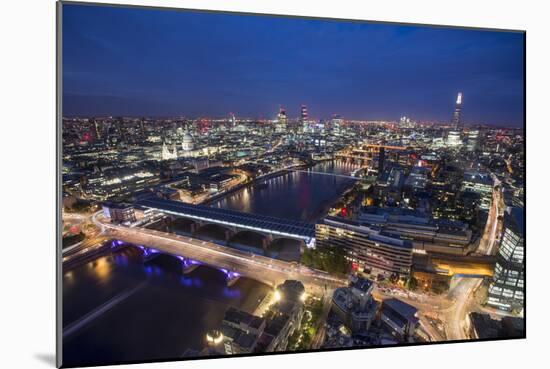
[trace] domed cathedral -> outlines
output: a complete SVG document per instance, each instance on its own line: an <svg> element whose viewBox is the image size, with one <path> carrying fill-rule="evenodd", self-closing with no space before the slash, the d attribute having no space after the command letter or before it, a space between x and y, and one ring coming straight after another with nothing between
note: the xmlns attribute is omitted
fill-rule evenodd
<svg viewBox="0 0 550 369"><path fill-rule="evenodd" d="M187 132L186 132L183 138L182 143L182 150L185 152L193 151L194 149L194 141L192 136Z"/></svg>

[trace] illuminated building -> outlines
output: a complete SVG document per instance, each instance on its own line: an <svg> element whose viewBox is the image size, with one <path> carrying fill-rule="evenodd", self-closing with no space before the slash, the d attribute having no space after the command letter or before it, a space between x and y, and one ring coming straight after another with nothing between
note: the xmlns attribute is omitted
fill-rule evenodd
<svg viewBox="0 0 550 369"><path fill-rule="evenodd" d="M377 305L372 296L372 292L374 285L372 281L367 279L351 276L349 285L348 287L338 288L334 291L332 299L332 310L346 326L354 333L363 333L368 330L375 317Z"/></svg>
<svg viewBox="0 0 550 369"><path fill-rule="evenodd" d="M285 109L282 107L280 107L279 112L277 118L277 124L276 131L281 133L286 131L287 123L287 117Z"/></svg>
<svg viewBox="0 0 550 369"><path fill-rule="evenodd" d="M403 240L385 235L376 228L371 228L358 222L336 217L328 216L316 224L316 244L320 247L337 247L345 250L348 258L356 267L360 267L374 274L390 275L395 274L405 276L409 275L412 262L412 255L413 247L410 241Z"/></svg>
<svg viewBox="0 0 550 369"><path fill-rule="evenodd" d="M101 138L101 129L99 125L100 123L96 120L92 118L92 119L94 126L94 132L96 140L100 140Z"/></svg>
<svg viewBox="0 0 550 369"><path fill-rule="evenodd" d="M446 146L451 147L456 147L462 145L461 133L459 131L455 130L451 130L448 134L446 142Z"/></svg>
<svg viewBox="0 0 550 369"><path fill-rule="evenodd" d="M466 146L468 151L474 151L478 148L479 144L479 130L475 129L471 129L473 130L468 131L467 138Z"/></svg>
<svg viewBox="0 0 550 369"><path fill-rule="evenodd" d="M122 203L118 203L107 201L102 204L102 207L104 216L109 217L112 222L121 223L125 223L129 222L131 223L136 221L136 217L133 205Z"/></svg>
<svg viewBox="0 0 550 369"><path fill-rule="evenodd" d="M475 193L479 195L481 199L480 208L485 210L489 209L492 200L493 186L494 185L492 180L488 173L484 173L476 171L468 171L464 173L464 178L462 182L462 186L461 190L464 192L471 192Z"/></svg>
<svg viewBox="0 0 550 369"><path fill-rule="evenodd" d="M453 116L452 121L454 130L460 130L461 128L461 116L462 98L462 94L460 91L457 96L457 99L455 105L455 109L453 113Z"/></svg>
<svg viewBox="0 0 550 369"><path fill-rule="evenodd" d="M168 148L168 147L164 141L163 143L161 155L161 159L164 160L171 160L176 159L178 158L177 149L174 143L173 148L171 152Z"/></svg>
<svg viewBox="0 0 550 369"><path fill-rule="evenodd" d="M462 129L461 122L462 93L459 92L456 100L455 109L453 113L452 122L453 128L448 134L446 142L446 145L450 147L456 147L462 145L461 133Z"/></svg>
<svg viewBox="0 0 550 369"><path fill-rule="evenodd" d="M302 125L303 132L305 133L309 131L310 131L309 123L309 119L308 112L306 105L301 105L300 116L299 121Z"/></svg>
<svg viewBox="0 0 550 369"><path fill-rule="evenodd" d="M496 308L504 310L519 310L523 309L524 297L524 209L520 208L511 208L509 212L505 213L504 220L504 225L500 242L492 283L489 288L488 295L488 304Z"/></svg>
<svg viewBox="0 0 550 369"><path fill-rule="evenodd" d="M258 343L258 339L263 332L266 326L266 320L235 308L230 307L226 312L219 331L222 337L223 343L223 350L225 354L232 354L253 353Z"/></svg>
<svg viewBox="0 0 550 369"><path fill-rule="evenodd" d="M424 214L414 210L397 208L362 207L358 215L358 221L366 226L378 229L383 233L394 238L399 239L406 240L412 243L414 250L418 252L431 252L458 255L464 255L469 251L472 239L472 232L466 224L457 221L439 220L433 220Z"/></svg>
<svg viewBox="0 0 550 369"><path fill-rule="evenodd" d="M309 118L308 113L307 106L305 105L301 105L300 120L303 123L307 121L308 121Z"/></svg>
<svg viewBox="0 0 550 369"><path fill-rule="evenodd" d="M194 148L194 142L192 136L187 132L186 132L182 140L182 149L184 152L188 152L193 150Z"/></svg>
<svg viewBox="0 0 550 369"><path fill-rule="evenodd" d="M416 125L415 124L409 117L403 116L402 116L399 121L399 126L402 128L412 128Z"/></svg>

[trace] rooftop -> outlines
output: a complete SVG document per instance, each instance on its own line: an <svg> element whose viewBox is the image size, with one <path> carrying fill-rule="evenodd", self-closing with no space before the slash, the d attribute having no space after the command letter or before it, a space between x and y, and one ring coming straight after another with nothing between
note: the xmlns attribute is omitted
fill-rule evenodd
<svg viewBox="0 0 550 369"><path fill-rule="evenodd" d="M398 299L394 298L390 298L383 301L383 307L389 307L393 311L398 314L402 317L411 322L417 322L418 320L416 314L418 310L414 307Z"/></svg>

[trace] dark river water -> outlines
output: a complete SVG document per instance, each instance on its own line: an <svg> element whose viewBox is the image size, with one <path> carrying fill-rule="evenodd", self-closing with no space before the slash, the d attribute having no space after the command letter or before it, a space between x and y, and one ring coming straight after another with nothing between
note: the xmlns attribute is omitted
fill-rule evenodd
<svg viewBox="0 0 550 369"><path fill-rule="evenodd" d="M223 198L211 205L251 213L268 215L276 217L312 222L324 216L331 204L347 189L353 185L354 180L349 178L325 175L318 173L329 173L341 175L350 175L358 166L338 161L322 162L309 169L297 171L263 181L267 185L266 189L255 186L248 186Z"/></svg>
<svg viewBox="0 0 550 369"><path fill-rule="evenodd" d="M64 338L63 348L64 366L98 364L111 362L171 359L179 358L189 349L200 351L204 347L206 331L219 327L225 311L231 305L252 313L270 289L267 285L245 278L238 281L231 287L227 287L224 273L215 269L202 266L186 276L182 274L180 261L169 256L161 255L145 265L138 251L132 248L126 248L77 267L63 274L63 323L65 334L69 331L68 327L83 321L103 306L108 305L105 311Z"/></svg>
<svg viewBox="0 0 550 369"><path fill-rule="evenodd" d="M224 274L216 269L202 266L186 276L182 275L180 262L174 258L162 255L144 265L138 250L127 248L101 257L65 272L63 278L63 365L68 366L181 358L187 350L200 351L204 346L206 332L219 326L227 307L233 306L252 313L270 290L268 286L244 277L231 287L227 287ZM329 206L343 192L354 183L351 179L317 174L295 172L267 180L267 188L247 187L232 194L212 205L243 211L312 222L324 215ZM347 175L356 168L349 164L326 162L315 166L311 170L321 172Z"/></svg>

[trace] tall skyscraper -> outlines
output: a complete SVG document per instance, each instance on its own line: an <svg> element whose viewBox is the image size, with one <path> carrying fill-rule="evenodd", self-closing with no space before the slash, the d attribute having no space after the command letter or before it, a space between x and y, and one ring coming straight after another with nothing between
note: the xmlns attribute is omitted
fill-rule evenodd
<svg viewBox="0 0 550 369"><path fill-rule="evenodd" d="M307 106L305 105L301 105L301 108L300 119L302 123L306 122L309 118L308 115Z"/></svg>
<svg viewBox="0 0 550 369"><path fill-rule="evenodd" d="M513 207L504 215L504 225L499 247L492 283L489 288L488 295L488 304L494 307L505 310L519 310L523 308L524 296L524 209Z"/></svg>
<svg viewBox="0 0 550 369"><path fill-rule="evenodd" d="M453 113L453 119L452 121L454 129L457 130L462 127L461 126L461 114L462 98L462 94L460 91L457 96L456 104L455 105L455 109Z"/></svg>
<svg viewBox="0 0 550 369"><path fill-rule="evenodd" d="M467 147L468 151L474 151L478 148L479 144L479 130L477 129L470 129L467 136Z"/></svg>
<svg viewBox="0 0 550 369"><path fill-rule="evenodd" d="M302 125L302 131L305 133L310 131L309 121L308 120L309 118L307 109L306 105L301 105L301 108L299 121Z"/></svg>
<svg viewBox="0 0 550 369"><path fill-rule="evenodd" d="M99 141L101 138L101 128L99 124L98 120L97 120L93 118L91 120L93 121L94 127L94 131L95 139Z"/></svg>
<svg viewBox="0 0 550 369"><path fill-rule="evenodd" d="M287 127L287 118L286 111L284 107L280 106L278 115L277 116L277 125L276 130L279 132L285 132Z"/></svg>

